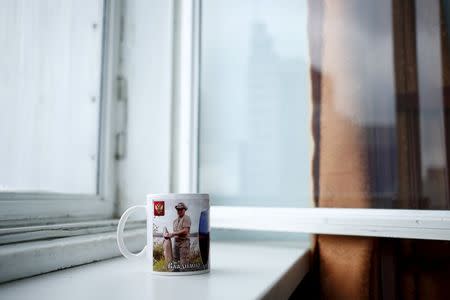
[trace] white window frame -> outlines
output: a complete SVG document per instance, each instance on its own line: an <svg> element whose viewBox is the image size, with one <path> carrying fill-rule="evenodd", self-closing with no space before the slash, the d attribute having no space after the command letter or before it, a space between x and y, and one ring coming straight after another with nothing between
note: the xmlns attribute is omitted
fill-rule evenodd
<svg viewBox="0 0 450 300"><path fill-rule="evenodd" d="M187 1L178 1L174 2L174 33L173 42L174 52L173 63L174 67L173 78L173 87L172 148L171 183L171 192L197 192L198 162L199 103L200 73L200 20L201 2L197 0L189 0Z"/></svg>
<svg viewBox="0 0 450 300"><path fill-rule="evenodd" d="M114 157L116 136L114 102L116 98L115 92L118 55L118 37L120 17L120 1L104 0L102 54L101 87L99 127L97 177L97 189L96 194L41 193L37 192L0 192L0 228L41 224L52 224L64 222L71 222L112 218L114 214L115 186L115 178Z"/></svg>
<svg viewBox="0 0 450 300"><path fill-rule="evenodd" d="M317 234L347 235L438 240L450 240L450 211L444 210L387 209L315 208L247 207L229 206L211 206L211 227L221 229L266 231ZM180 73L175 81L175 103L182 108L175 119L177 123L174 127L174 136L176 140L174 150L175 171L172 175L174 192L198 192L198 162L199 118L200 57L201 27L201 0L189 0L178 4L176 11L181 27L176 38L177 56L174 60ZM256 214L260 218L253 218Z"/></svg>
<svg viewBox="0 0 450 300"><path fill-rule="evenodd" d="M123 32L123 0L104 0L104 28L102 54L102 65L99 152L97 195L53 193L0 193L0 266L14 266L3 270L0 275L0 282L8 281L109 258L120 255L116 244L117 212L116 185L117 187L116 159L123 155L123 135L126 130L126 96L120 88L123 81L119 75L119 68L121 51L120 44ZM129 249L134 252L143 248L146 234L145 221L129 221L125 235Z"/></svg>

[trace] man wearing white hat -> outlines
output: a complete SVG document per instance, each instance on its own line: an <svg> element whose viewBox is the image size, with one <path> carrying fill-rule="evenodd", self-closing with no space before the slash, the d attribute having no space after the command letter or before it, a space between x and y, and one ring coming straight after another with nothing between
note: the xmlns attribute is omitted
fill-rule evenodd
<svg viewBox="0 0 450 300"><path fill-rule="evenodd" d="M174 259L180 261L181 265L190 263L189 262L190 241L189 236L191 224L191 220L189 216L185 214L187 207L182 201L175 206L178 216L173 222L173 233L165 233L163 237L168 237L170 238L175 237L174 250Z"/></svg>

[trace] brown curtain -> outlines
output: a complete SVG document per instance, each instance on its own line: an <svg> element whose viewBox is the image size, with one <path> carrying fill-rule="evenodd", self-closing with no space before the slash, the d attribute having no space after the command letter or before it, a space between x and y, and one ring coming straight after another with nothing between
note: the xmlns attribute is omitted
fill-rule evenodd
<svg viewBox="0 0 450 300"><path fill-rule="evenodd" d="M427 178L423 176L420 127L420 100L423 107L432 102L420 95L418 79L419 66L428 66L422 54L417 51L427 45L417 45L417 23L422 31L433 30L426 11L421 10L418 20L415 0L320 0L309 2L309 35L311 63L311 80L313 109L312 128L315 144L313 167L315 205L320 207L443 209L449 209L448 188L448 158L444 170L433 170ZM445 299L450 297L450 243L443 241L432 241L319 235L315 239L314 255L322 299ZM445 142L449 146L449 97L450 77L448 37L443 1L431 0L425 2L440 11L439 40L431 41L440 46L442 77L439 88L442 93ZM435 111L431 108L428 115L433 118ZM432 190L439 190L435 197Z"/></svg>

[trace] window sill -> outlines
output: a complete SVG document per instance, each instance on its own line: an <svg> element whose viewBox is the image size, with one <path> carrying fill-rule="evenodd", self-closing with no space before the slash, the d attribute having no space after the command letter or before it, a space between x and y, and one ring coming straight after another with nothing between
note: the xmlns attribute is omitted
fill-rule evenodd
<svg viewBox="0 0 450 300"><path fill-rule="evenodd" d="M151 274L151 267L145 258L133 261L129 261L123 258L117 258L34 277L5 284L0 286L0 294L2 299L33 299L39 290L39 297L45 299L114 299L179 299L181 290L185 298L202 299L245 299L266 298L283 299L289 297L308 271L310 260L309 244L304 242L248 242L216 241L211 243L211 272L203 275L167 277ZM72 250L70 255L73 255L82 250L84 257L89 249L79 248ZM27 258L31 261L38 262L38 258Z"/></svg>
<svg viewBox="0 0 450 300"><path fill-rule="evenodd" d="M69 223L65 220L57 224L14 227L0 228L0 246L2 245L23 242L27 242L39 240L48 240L53 239L95 234L100 233L108 233L117 231L118 219L110 219L108 220L90 221ZM143 221L136 221L130 220L127 224L127 229L133 229L144 228L147 222Z"/></svg>
<svg viewBox="0 0 450 300"><path fill-rule="evenodd" d="M64 233L68 235L67 231L76 234L84 233L85 228L78 226L76 231L75 227L63 228L65 225L59 225L54 228L48 225L48 230L53 231L53 235L48 234L46 240L34 241L4 245L0 246L0 282L8 281L45 273L70 267L106 259L120 255L116 242L116 231L88 234L59 238L54 238ZM146 229L142 227L134 229L125 232L125 240L130 250L135 251L142 249L144 247L146 239ZM16 232L10 231L11 237L15 238L21 234L30 235L34 231L20 232ZM35 231L40 235L42 231Z"/></svg>

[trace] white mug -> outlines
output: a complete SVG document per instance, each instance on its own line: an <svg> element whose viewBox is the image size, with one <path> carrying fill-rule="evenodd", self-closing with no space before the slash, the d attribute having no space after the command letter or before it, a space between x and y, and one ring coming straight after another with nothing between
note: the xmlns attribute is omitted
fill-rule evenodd
<svg viewBox="0 0 450 300"><path fill-rule="evenodd" d="M147 199L147 204L134 206L127 209L120 218L117 231L117 241L120 252L127 258L133 258L142 256L147 248L147 257L151 259L153 272L166 275L189 275L209 272L210 261L209 248L210 243L209 208L209 194L148 194ZM131 252L125 247L123 236L125 224L129 216L137 209L145 209L147 218L147 247L137 254Z"/></svg>

